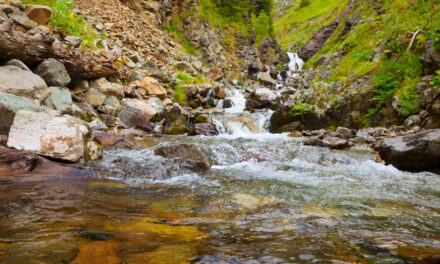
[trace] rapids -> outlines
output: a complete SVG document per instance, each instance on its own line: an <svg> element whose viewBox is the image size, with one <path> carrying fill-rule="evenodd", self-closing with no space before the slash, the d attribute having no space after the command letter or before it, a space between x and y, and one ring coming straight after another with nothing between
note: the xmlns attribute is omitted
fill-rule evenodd
<svg viewBox="0 0 440 264"><path fill-rule="evenodd" d="M374 161L374 152L366 146L357 146L345 151L338 151L302 145L301 138L292 138L284 134L270 134L267 129L270 110L253 113L244 112L245 99L241 90L228 90L225 97L232 101L233 107L209 112L219 133L216 137L167 136L143 139L151 148L138 150L117 148L104 151L104 160L89 169L100 177L93 179L75 179L52 175L44 179L21 178L5 179L0 182L0 263L7 263L200 263L247 263L420 263L423 258L440 253L440 176L430 173L408 173ZM168 159L155 155L155 150L164 145L182 143L197 144L212 161L212 167L205 171L193 170L180 160Z"/></svg>

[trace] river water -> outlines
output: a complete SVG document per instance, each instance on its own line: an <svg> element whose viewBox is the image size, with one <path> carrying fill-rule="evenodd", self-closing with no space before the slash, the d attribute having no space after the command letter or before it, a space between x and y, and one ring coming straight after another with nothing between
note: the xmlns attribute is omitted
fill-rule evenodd
<svg viewBox="0 0 440 264"><path fill-rule="evenodd" d="M103 161L90 169L98 178L71 178L50 174L44 179L34 179L28 175L17 178L0 180L0 263L153 263L169 264L188 263L245 264L268 263L422 263L422 258L440 254L440 176L428 172L410 173L374 161L374 152L366 146L357 146L349 150L338 151L317 147L303 146L300 138L292 138L284 134L271 134L267 132L267 124L271 111L248 113L243 111L244 103L241 91L227 91L227 96L236 105L229 109L208 112L221 134L214 137L167 137L142 139L147 147L141 150L119 149L105 150ZM199 145L214 164L208 171L196 171L180 160L163 158L154 154L154 150L163 145L186 143Z"/></svg>

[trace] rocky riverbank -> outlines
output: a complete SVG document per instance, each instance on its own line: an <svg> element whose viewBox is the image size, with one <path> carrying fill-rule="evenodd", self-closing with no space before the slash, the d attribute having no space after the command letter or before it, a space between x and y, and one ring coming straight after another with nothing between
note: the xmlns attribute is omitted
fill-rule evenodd
<svg viewBox="0 0 440 264"><path fill-rule="evenodd" d="M79 47L83 39L55 33L54 29L46 25L53 13L48 6L24 5L16 1L1 4L0 34L4 37L0 42L1 55L0 78L0 131L3 143L7 147L40 155L59 161L76 163L100 160L102 149L122 142L127 146L133 147L133 138L167 135L197 135L212 136L225 132L212 117L212 113L226 111L237 106L232 97L228 97L232 90L242 95L247 110L250 114L275 110L270 119L270 132L289 132L292 137L304 137L304 145L343 149L358 144L369 144L379 152L384 160L402 169L428 170L438 168L438 154L434 147L438 143L437 130L425 130L437 127L437 104L439 93L430 83L434 76L425 76L418 85L423 108L420 114L411 116L404 121L402 126L363 128L360 118L368 108L369 92L363 94L342 96L337 99L319 97L320 90L314 88L315 71L301 71L302 63L297 54L289 54L290 62L285 62L286 70L281 71L273 65L284 63L283 55L263 65L267 53L245 43L238 52L246 61L240 82L226 73L240 70L230 67L232 61L220 63L214 50L222 50L219 40L213 36L210 25L206 24L199 36L212 35L206 40L195 37L193 41L205 49L200 58L195 56L185 57L177 48L176 44L166 32L159 33L158 28L166 17L167 11L156 17L156 22L147 22L138 17L133 6L126 6L118 1L111 1L110 7L125 10L120 15L124 14L136 20L135 24L115 25L117 18L94 16L89 19L95 28L105 30L110 39L105 41L97 39L104 48L86 51ZM235 122L255 133L262 132L255 120L240 116L229 118L229 122ZM133 31L147 25L149 33L155 35L150 45L138 43ZM79 6L84 14L101 13L98 5L79 1ZM418 145L415 150L401 152L397 146L409 138L417 142L406 145ZM424 60L434 60L438 57L428 44ZM369 84L369 80L360 79L351 90L356 91ZM119 30L128 30L131 34L126 42L120 42ZM25 41L35 49L18 49L12 44ZM281 51L275 42L266 41L264 47ZM171 5L152 8L146 10L171 10L178 7ZM410 164L411 157L428 162ZM323 86L324 91L330 89L339 94L337 87ZM153 47L166 53L168 60L164 54L151 52ZM206 67L202 62L208 60L215 62ZM178 92L185 99L179 100ZM321 63L329 62L324 58Z"/></svg>

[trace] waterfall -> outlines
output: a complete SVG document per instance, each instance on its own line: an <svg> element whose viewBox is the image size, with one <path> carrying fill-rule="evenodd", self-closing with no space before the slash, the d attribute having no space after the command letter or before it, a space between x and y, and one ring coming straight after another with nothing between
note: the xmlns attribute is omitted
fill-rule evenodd
<svg viewBox="0 0 440 264"><path fill-rule="evenodd" d="M297 53L287 52L287 54L290 60L288 64L288 68L287 75L289 77L297 75L302 69L303 65L304 65L304 61L299 57Z"/></svg>
<svg viewBox="0 0 440 264"><path fill-rule="evenodd" d="M266 133L268 133L267 128L271 114L271 111L252 113L244 111L246 107L246 99L243 91L236 89L225 89L225 99L219 101L217 105L217 109L223 109L225 100L229 100L233 107L225 108L223 112L212 115L213 122L219 134L222 135L229 134L239 136L244 136Z"/></svg>

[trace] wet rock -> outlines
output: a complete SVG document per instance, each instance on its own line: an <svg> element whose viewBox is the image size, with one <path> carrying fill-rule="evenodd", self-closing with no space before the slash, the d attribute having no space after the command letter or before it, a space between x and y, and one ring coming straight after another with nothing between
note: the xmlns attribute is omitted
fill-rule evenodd
<svg viewBox="0 0 440 264"><path fill-rule="evenodd" d="M44 61L35 69L35 73L40 76L45 80L47 84L51 86L64 87L72 81L66 69L62 63L54 59L51 58Z"/></svg>
<svg viewBox="0 0 440 264"><path fill-rule="evenodd" d="M167 94L166 90L162 87L156 79L149 77L144 77L139 83L138 85L145 90L147 94L152 96L156 96L162 99L165 99Z"/></svg>
<svg viewBox="0 0 440 264"><path fill-rule="evenodd" d="M407 170L427 170L437 168L440 166L440 129L430 130L408 135L385 139L379 147L379 153L382 159L400 169Z"/></svg>
<svg viewBox="0 0 440 264"><path fill-rule="evenodd" d="M6 66L14 66L26 71L32 72L24 63L19 60L16 59L12 59L8 61L5 65Z"/></svg>
<svg viewBox="0 0 440 264"><path fill-rule="evenodd" d="M166 134L175 135L179 135L184 134L189 132L189 130L188 113L182 109L183 108L176 104L166 110L165 117L164 131Z"/></svg>
<svg viewBox="0 0 440 264"><path fill-rule="evenodd" d="M16 113L21 110L26 110L31 111L38 112L43 110L41 106L34 101L23 97L16 96L11 94L0 92L0 133L5 134L9 133L9 130L14 120Z"/></svg>
<svg viewBox="0 0 440 264"><path fill-rule="evenodd" d="M52 11L50 7L42 5L26 5L24 11L30 19L31 19L36 22L40 25L46 25L49 21L51 17L52 13Z"/></svg>
<svg viewBox="0 0 440 264"><path fill-rule="evenodd" d="M261 89L256 89L249 97L246 102L246 106L251 108L258 109L269 108L277 104L278 96L275 92L270 90L266 88L259 88Z"/></svg>
<svg viewBox="0 0 440 264"><path fill-rule="evenodd" d="M143 129L148 132L152 131L154 127L142 110L132 107L128 106L124 106L120 112L118 113L118 117L123 125L127 128L138 127Z"/></svg>
<svg viewBox="0 0 440 264"><path fill-rule="evenodd" d="M24 12L20 11L15 11L13 12L8 14L9 18L11 18L13 21L22 26L27 30L29 30L38 26L38 24L29 18Z"/></svg>
<svg viewBox="0 0 440 264"><path fill-rule="evenodd" d="M217 133L215 128L212 124L208 123L197 123L193 125L189 133L191 135L198 135L211 136L215 136Z"/></svg>
<svg viewBox="0 0 440 264"><path fill-rule="evenodd" d="M89 84L91 88L95 89L103 94L107 95L108 96L115 96L120 99L124 98L124 87L121 85L116 83L108 82L106 78L101 78L90 81L90 83Z"/></svg>
<svg viewBox="0 0 440 264"><path fill-rule="evenodd" d="M45 105L55 110L59 110L63 113L71 112L72 102L72 98L70 92L66 89L61 88L57 87L49 87L49 90L51 94L44 102L44 106Z"/></svg>
<svg viewBox="0 0 440 264"><path fill-rule="evenodd" d="M15 66L0 66L0 92L4 92L15 95L32 99L36 99L40 101L44 100L49 94L47 92L47 86L45 82L42 78L35 74L26 70L21 69Z"/></svg>
<svg viewBox="0 0 440 264"><path fill-rule="evenodd" d="M264 196L260 196L249 194L236 193L232 195L232 197L233 201L240 206L240 209L245 210L254 210L266 205L276 204L281 202L279 199L273 196L266 197Z"/></svg>
<svg viewBox="0 0 440 264"><path fill-rule="evenodd" d="M43 155L59 159L75 162L79 160L84 154L84 137L88 132L88 127L81 121L73 118L59 117L54 117L43 112L38 113L22 110L15 115L13 124L9 132L9 136L7 146L20 150L24 150Z"/></svg>
<svg viewBox="0 0 440 264"><path fill-rule="evenodd" d="M349 142L346 140L334 137L326 137L321 141L322 146L327 147L333 149L344 149L349 147Z"/></svg>
<svg viewBox="0 0 440 264"><path fill-rule="evenodd" d="M118 142L123 141L126 139L124 137L113 133L97 130L92 130L92 134L95 141L99 143L103 148L107 148L116 145Z"/></svg>
<svg viewBox="0 0 440 264"><path fill-rule="evenodd" d="M106 96L97 90L92 88L91 87L84 95L84 97L89 104L94 107L97 108L99 107L105 102Z"/></svg>
<svg viewBox="0 0 440 264"><path fill-rule="evenodd" d="M179 144L175 145L167 145L159 147L155 150L155 154L169 159L174 158L182 159L189 164L190 164L191 168L197 171L200 170L206 170L210 169L212 163L210 159L205 155L200 146L193 144Z"/></svg>

